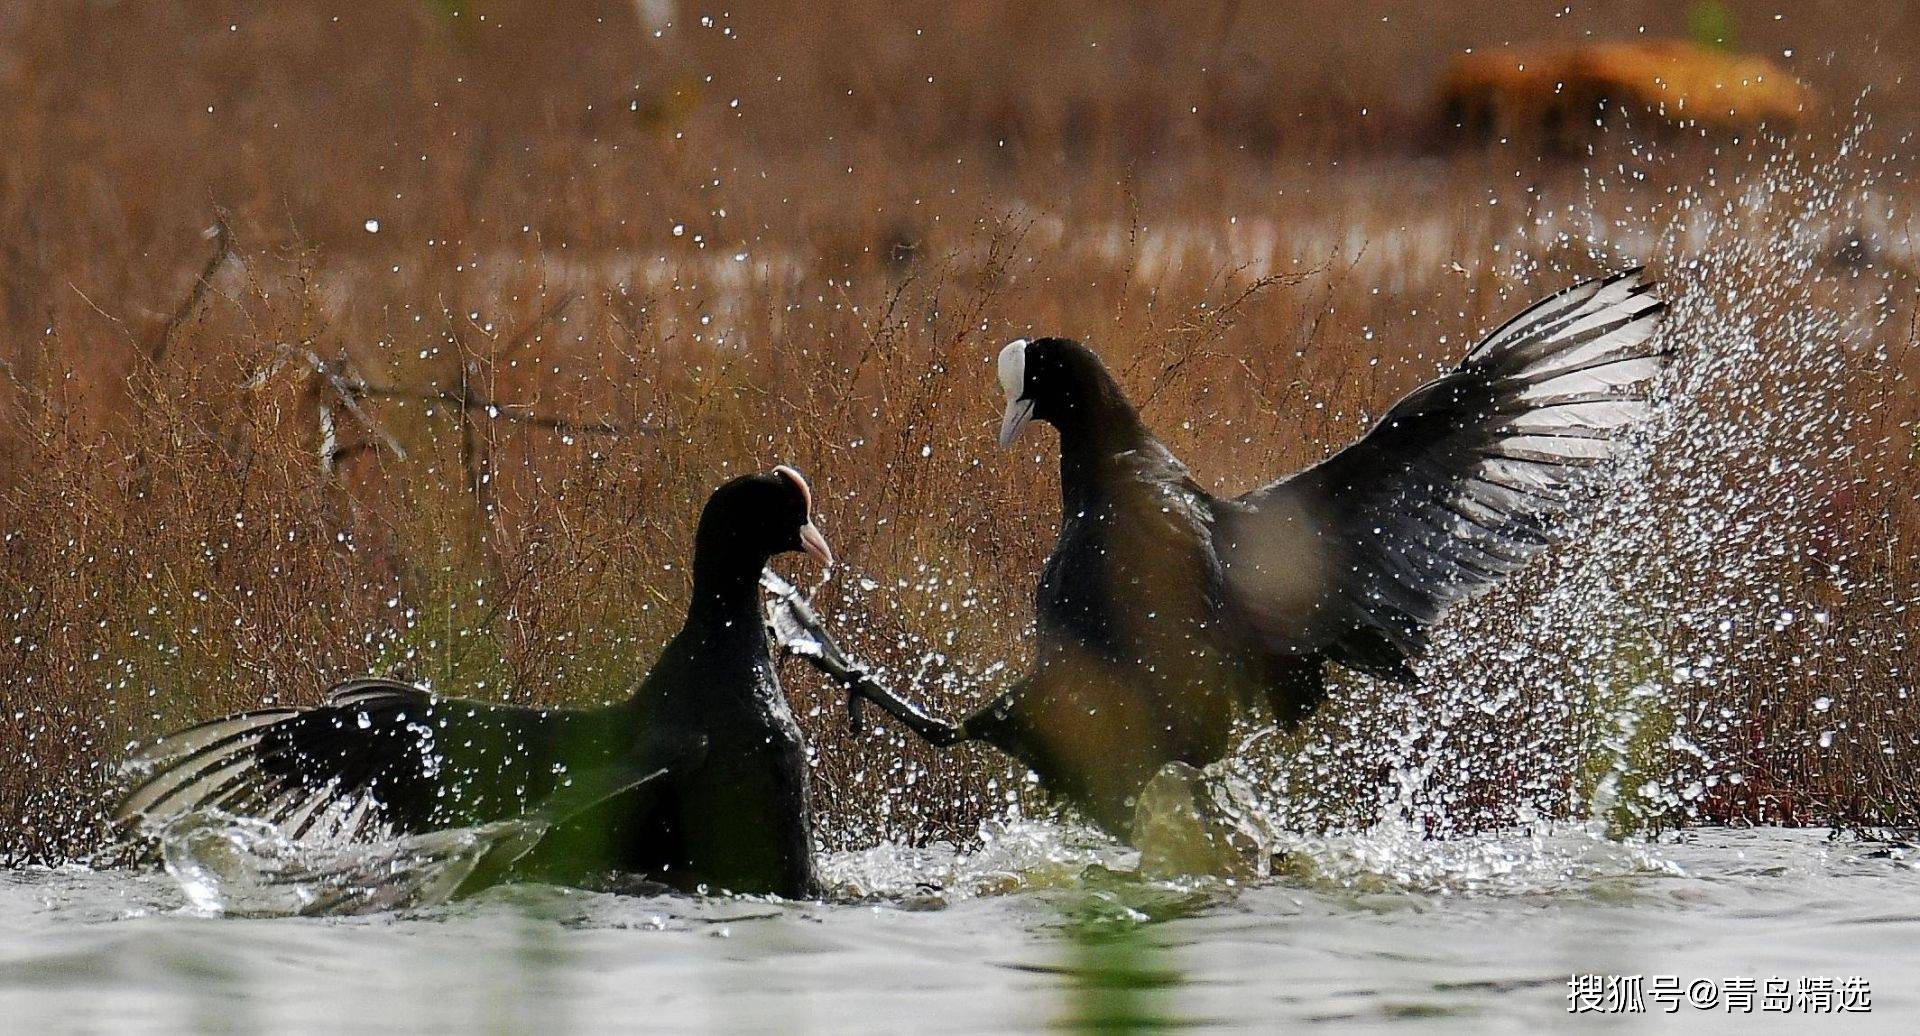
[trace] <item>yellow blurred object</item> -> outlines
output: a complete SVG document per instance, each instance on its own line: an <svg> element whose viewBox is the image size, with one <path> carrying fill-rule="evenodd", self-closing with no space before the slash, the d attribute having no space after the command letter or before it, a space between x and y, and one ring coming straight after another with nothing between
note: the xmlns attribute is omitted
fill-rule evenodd
<svg viewBox="0 0 1920 1036"><path fill-rule="evenodd" d="M1815 97L1811 89L1768 59L1707 48L1674 39L1637 42L1503 48L1456 57L1443 82L1440 106L1448 126L1473 133L1504 137L1536 135L1567 144L1623 111L1639 127L1659 126L1727 131L1760 127L1793 128L1810 117Z"/></svg>

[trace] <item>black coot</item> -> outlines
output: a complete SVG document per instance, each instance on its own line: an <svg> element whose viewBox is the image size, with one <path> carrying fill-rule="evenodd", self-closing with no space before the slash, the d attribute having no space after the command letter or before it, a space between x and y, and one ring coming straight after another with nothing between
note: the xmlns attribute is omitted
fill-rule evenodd
<svg viewBox="0 0 1920 1036"><path fill-rule="evenodd" d="M1147 428L1096 354L1077 342L1055 338L1009 344L999 356L999 375L1008 401L1000 438L1008 444L1030 420L1059 429L1062 506L1059 536L1036 589L1037 658L1029 676L954 727L897 698L859 672L835 674L936 743L982 738L1021 759L1054 791L1118 834L1128 833L1138 790L1168 761L1204 766L1227 753L1235 715L1258 703L1289 726L1311 712L1323 697L1326 660L1376 676L1407 680L1431 625L1449 605L1513 572L1548 544L1554 520L1581 506L1582 477L1620 451L1623 432L1650 412L1649 387L1668 357L1651 339L1664 307L1638 269L1574 286L1529 308L1478 343L1456 369L1403 397L1360 441L1303 471L1231 500L1207 494Z"/></svg>
<svg viewBox="0 0 1920 1036"><path fill-rule="evenodd" d="M340 684L318 708L261 710L210 722L164 738L135 758L155 771L120 804L119 816L159 823L188 810L211 808L270 821L296 836L320 828L333 837L373 837L479 824L534 813L565 820L515 865L515 874L566 882L602 881L609 872L637 875L678 887L805 897L818 893L803 737L780 690L760 609L758 580L771 555L801 550L829 563L829 546L812 523L810 487L797 471L782 466L767 474L739 477L716 490L702 512L694 544L693 593L684 624L630 700L600 709L535 709L442 698L395 680L367 679Z"/></svg>

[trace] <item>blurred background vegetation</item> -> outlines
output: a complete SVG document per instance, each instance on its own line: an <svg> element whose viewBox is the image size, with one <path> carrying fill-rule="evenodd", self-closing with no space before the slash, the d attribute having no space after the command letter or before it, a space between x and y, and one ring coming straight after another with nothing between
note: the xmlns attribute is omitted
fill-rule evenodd
<svg viewBox="0 0 1920 1036"><path fill-rule="evenodd" d="M10 679L0 718L0 858L57 860L101 846L103 790L128 741L225 710L314 699L330 681L370 670L425 681L448 693L517 701L601 702L622 695L678 621L697 504L726 476L789 461L809 472L845 572L820 594L858 648L906 679L956 661L979 676L920 688L945 704L978 701L1000 665L1021 666L1028 593L1055 515L1048 462L990 448L997 403L988 358L1010 336L1054 332L1091 339L1208 485L1243 489L1333 449L1525 297L1599 269L1590 238L1516 251L1560 204L1604 227L1645 226L1653 204L1688 189L1707 207L1738 204L1743 176L1786 154L1828 155L1862 121L1875 154L1906 157L1920 16L1905 4L1729 4L1279 3L754 2L709 9L683 0L157 0L130 3L6 1L0 5L0 662ZM1802 626L1745 628L1720 680L1662 709L1728 718L1695 734L1750 778L1688 803L1690 819L1912 821L1920 715L1908 703L1914 533L1911 271L1888 243L1912 201L1899 177L1882 177L1864 223L1820 243L1821 307L1868 323L1826 402L1857 411L1831 464L1771 472L1806 508L1774 530L1792 544L1767 571L1795 600L1821 597L1843 639ZM987 753L936 757L885 732L848 735L833 693L796 668L786 678L816 747L823 829L833 845L965 834L1027 792ZM1739 82L1682 111L1667 56L1620 74L1629 87L1580 97L1502 57L1482 125L1449 110L1443 88L1471 51L1659 39L1764 59L1768 90L1795 76L1793 111L1757 136ZM1632 765L1510 748L1469 767L1454 799L1466 816L1510 817L1515 788L1588 790L1688 765L1666 721L1620 725L1618 686L1565 716L1567 744L1631 743ZM1385 763L1354 753L1326 794L1370 806ZM1470 716L1475 741L1539 737L1522 712ZM1352 686L1328 721L1370 730L1368 688ZM1520 622L1531 599L1525 586L1493 605L1488 622ZM1731 549L1768 543L1763 514Z"/></svg>

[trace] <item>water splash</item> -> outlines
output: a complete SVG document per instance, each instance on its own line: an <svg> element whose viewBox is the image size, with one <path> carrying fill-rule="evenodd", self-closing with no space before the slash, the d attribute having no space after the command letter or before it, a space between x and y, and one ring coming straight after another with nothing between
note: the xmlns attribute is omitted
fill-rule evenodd
<svg viewBox="0 0 1920 1036"><path fill-rule="evenodd" d="M1888 324L1912 246L1893 192L1894 165L1866 157L1864 123L1821 152L1765 141L1713 155L1703 177L1693 160L1638 146L1593 163L1575 188L1529 187L1524 219L1495 232L1493 257L1516 298L1634 262L1653 262L1672 312L1662 335L1681 359L1661 387L1663 406L1566 534L1568 546L1514 581L1457 610L1436 629L1419 686L1406 689L1342 675L1336 703L1297 737L1251 729L1229 772L1259 793L1257 811L1297 857L1303 832L1336 832L1364 862L1355 873L1419 885L1478 887L1510 874L1523 888L1559 875L1663 866L1633 835L1671 826L1758 817L1804 822L1821 817L1794 798L1823 760L1847 749L1847 720L1905 699L1897 658L1900 631L1870 629L1876 608L1895 615L1912 601L1870 557L1853 494L1892 486L1890 469L1866 467L1874 417L1859 392L1890 369ZM998 682L995 669L957 664L966 648L891 628L899 622L935 631L981 602L962 560L920 559L913 578L850 587L834 620L892 641L897 681L933 701L975 701ZM1038 803L1015 782L982 796L1031 812ZM1815 678L1852 671L1846 687L1824 688ZM1752 683L1776 659L1779 686ZM1427 838L1453 846L1427 854L1415 844Z"/></svg>
<svg viewBox="0 0 1920 1036"><path fill-rule="evenodd" d="M1129 872L1137 865L1138 853L1087 827L1027 819L988 822L977 832L977 845L964 848L945 842L919 846L889 840L863 849L828 853L822 868L828 884L850 897L878 897L942 904L960 899L1075 886L1090 868Z"/></svg>
<svg viewBox="0 0 1920 1036"><path fill-rule="evenodd" d="M203 913L242 916L356 915L431 907L450 901L479 870L501 868L529 852L549 827L540 819L518 819L401 837L337 841L291 838L273 824L214 811L182 813L157 832L165 869L180 885L192 908Z"/></svg>
<svg viewBox="0 0 1920 1036"><path fill-rule="evenodd" d="M1834 242L1906 255L1912 250L1876 171L1861 168L1856 136L1820 162L1787 153L1750 165L1730 160L1717 182L1694 183L1645 152L1589 175L1583 191L1552 199L1543 187L1526 219L1499 235L1501 283L1549 287L1601 268L1652 259L1673 307L1665 334L1683 358L1663 389L1668 402L1554 559L1456 612L1438 628L1417 689L1344 678L1333 707L1297 738L1254 730L1230 774L1256 791L1257 808L1287 880L1480 890L1534 886L1565 876L1660 864L1629 841L1614 858L1603 837L1736 814L1739 797L1767 795L1760 754L1798 747L1811 759L1845 746L1844 715L1867 706L1867 691L1799 700L1775 689L1740 685L1732 660L1764 651L1797 668L1847 664L1831 627L1834 600L1861 599L1903 608L1911 594L1877 584L1855 564L1863 547L1824 528L1850 486L1863 416L1843 404L1862 378L1887 362L1888 274L1862 271ZM884 790L831 806L829 870L850 894L949 898L1070 881L1088 868L1141 868L1140 857L1077 830L1027 820L1041 801L1016 775L988 775L967 790L970 804L994 816L970 844L916 847L907 797ZM932 702L977 701L997 687L1008 665L982 650L979 616L1018 611L1002 591L969 577L965 559L918 558L890 580L841 579L833 628L892 647L894 681ZM928 772L880 739L850 774L869 789L911 786Z"/></svg>
<svg viewBox="0 0 1920 1036"><path fill-rule="evenodd" d="M1637 258L1657 261L1672 314L1661 334L1680 356L1655 419L1565 534L1569 545L1547 564L1455 611L1437 628L1416 689L1347 680L1343 706L1303 740L1278 738L1248 754L1242 773L1265 789L1274 815L1284 828L1405 826L1429 836L1461 834L1559 816L1623 833L1729 816L1728 799L1753 792L1756 745L1765 748L1784 708L1819 706L1735 684L1744 668L1729 663L1760 650L1779 655L1783 668L1840 663L1823 638L1834 598L1900 596L1855 570L1852 545L1823 544L1823 526L1850 485L1861 416L1847 396L1884 356L1885 279L1836 265L1829 245L1885 206L1874 175L1848 162L1845 142L1822 164L1786 153L1726 174L1732 189L1688 182L1657 183L1661 170L1651 156L1558 209L1543 200L1543 213L1509 237L1510 280L1563 281L1568 260L1614 268ZM1624 216L1597 195L1620 179L1656 201ZM1833 747L1830 729L1816 748Z"/></svg>

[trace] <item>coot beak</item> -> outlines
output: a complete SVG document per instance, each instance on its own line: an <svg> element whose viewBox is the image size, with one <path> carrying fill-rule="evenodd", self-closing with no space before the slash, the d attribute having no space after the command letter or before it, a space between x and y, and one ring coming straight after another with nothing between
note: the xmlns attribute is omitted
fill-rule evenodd
<svg viewBox="0 0 1920 1036"><path fill-rule="evenodd" d="M802 550L825 566L831 566L833 562L832 551L825 537L811 521L811 515L813 499L810 486L798 470L786 465L779 465L774 468L774 473L787 480L799 492L806 521L798 531Z"/></svg>
<svg viewBox="0 0 1920 1036"><path fill-rule="evenodd" d="M799 535L802 547L806 553L824 566L833 566L833 555L827 539L810 520L800 528Z"/></svg>
<svg viewBox="0 0 1920 1036"><path fill-rule="evenodd" d="M1007 448L1012 444L1020 432L1032 419L1035 403L1031 400L1022 399L1009 401L1005 410L999 436L1000 447Z"/></svg>

